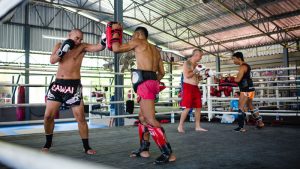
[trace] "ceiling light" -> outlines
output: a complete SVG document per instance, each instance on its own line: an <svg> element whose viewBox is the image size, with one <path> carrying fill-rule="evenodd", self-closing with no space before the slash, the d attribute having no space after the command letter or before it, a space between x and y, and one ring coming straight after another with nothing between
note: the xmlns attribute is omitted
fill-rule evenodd
<svg viewBox="0 0 300 169"><path fill-rule="evenodd" d="M101 21L97 18L91 15L80 11L80 12L77 13L79 14L86 17L87 18L88 18L97 22L99 22Z"/></svg>
<svg viewBox="0 0 300 169"><path fill-rule="evenodd" d="M49 39L62 40L66 40L66 38L62 37L51 36L47 35L42 35L42 38Z"/></svg>

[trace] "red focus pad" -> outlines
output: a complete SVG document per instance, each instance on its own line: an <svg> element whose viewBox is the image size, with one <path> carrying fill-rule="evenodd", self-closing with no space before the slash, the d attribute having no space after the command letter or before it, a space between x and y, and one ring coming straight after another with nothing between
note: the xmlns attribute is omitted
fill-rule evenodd
<svg viewBox="0 0 300 169"><path fill-rule="evenodd" d="M221 91L216 90L215 95L217 97L221 97Z"/></svg>
<svg viewBox="0 0 300 169"><path fill-rule="evenodd" d="M227 89L229 92L232 92L233 90L231 86L228 86Z"/></svg>
<svg viewBox="0 0 300 169"><path fill-rule="evenodd" d="M219 91L224 91L225 89L225 87L221 85L219 85L218 88ZM224 84L223 82L222 84Z"/></svg>
<svg viewBox="0 0 300 169"><path fill-rule="evenodd" d="M228 77L224 80L220 80L220 81L219 85L222 86L227 86L236 87L239 85L234 81L234 77Z"/></svg>
<svg viewBox="0 0 300 169"><path fill-rule="evenodd" d="M215 89L212 85L210 88L210 94L211 96L215 96Z"/></svg>
<svg viewBox="0 0 300 169"><path fill-rule="evenodd" d="M224 91L223 91L225 96L227 97L230 96L231 92L229 88L230 87L226 87Z"/></svg>
<svg viewBox="0 0 300 169"><path fill-rule="evenodd" d="M159 86L159 90L160 92L166 88L165 84L162 82L160 82Z"/></svg>
<svg viewBox="0 0 300 169"><path fill-rule="evenodd" d="M122 44L122 40L123 30L121 29L114 29L113 31L112 26L112 25L117 23L119 22L108 22L106 29L106 37L107 47L111 52L112 50L112 43L115 42L120 42L118 43ZM113 40L113 35L114 33L118 33L119 34L119 38L114 38Z"/></svg>

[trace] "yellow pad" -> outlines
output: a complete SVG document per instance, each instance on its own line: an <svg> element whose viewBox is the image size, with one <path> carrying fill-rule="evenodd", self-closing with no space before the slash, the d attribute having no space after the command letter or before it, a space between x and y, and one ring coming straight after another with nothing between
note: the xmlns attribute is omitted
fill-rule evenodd
<svg viewBox="0 0 300 169"><path fill-rule="evenodd" d="M243 92L239 93L242 94L247 97L251 99L254 99L255 93L255 91L250 91L252 92Z"/></svg>

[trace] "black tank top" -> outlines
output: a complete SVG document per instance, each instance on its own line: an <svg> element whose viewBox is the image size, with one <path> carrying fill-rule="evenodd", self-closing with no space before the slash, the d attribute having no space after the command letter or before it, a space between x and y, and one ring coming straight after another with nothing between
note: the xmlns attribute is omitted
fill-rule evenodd
<svg viewBox="0 0 300 169"><path fill-rule="evenodd" d="M255 89L253 85L253 82L251 76L251 67L247 64L245 63L241 64L247 66L247 70L244 74L241 81L238 84L239 88L241 92L247 92L254 91Z"/></svg>

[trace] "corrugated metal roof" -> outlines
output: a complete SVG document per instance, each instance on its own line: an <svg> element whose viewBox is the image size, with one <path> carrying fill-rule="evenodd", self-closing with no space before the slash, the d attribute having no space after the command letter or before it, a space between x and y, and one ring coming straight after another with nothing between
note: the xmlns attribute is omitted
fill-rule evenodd
<svg viewBox="0 0 300 169"><path fill-rule="evenodd" d="M149 31L149 36L152 41L161 46L180 51L184 54L188 53L193 48L198 47L203 49L210 53L223 52L231 52L237 50L245 49L250 47L265 46L284 43L288 41L295 41L299 40L300 34L300 0L205 0L123 0L124 18L124 29L132 33L137 26L145 26ZM86 12L98 18L102 21L109 21L113 20L114 4L114 0L55 0L49 3L62 5L75 6L78 10L82 9ZM41 13L41 17L45 17L49 14ZM56 15L54 10L51 15ZM89 21L79 20L87 23ZM37 2L40 0L35 0L32 2ZM75 22L77 18L73 18Z"/></svg>

